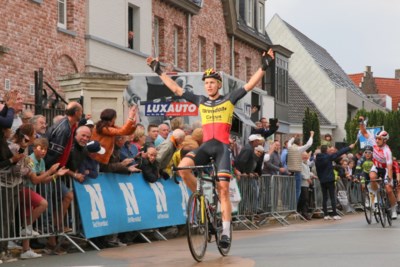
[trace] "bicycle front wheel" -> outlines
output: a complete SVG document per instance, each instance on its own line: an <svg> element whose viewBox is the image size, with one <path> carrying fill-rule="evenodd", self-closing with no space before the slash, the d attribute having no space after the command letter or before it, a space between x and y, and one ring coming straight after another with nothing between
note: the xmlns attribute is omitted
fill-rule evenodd
<svg viewBox="0 0 400 267"><path fill-rule="evenodd" d="M216 244L219 251L222 256L227 256L230 250L232 242L233 234L232 236L233 230L233 226L231 222L230 229L230 242L229 246L225 248L223 247L221 247L220 242L222 234L223 229L222 220L222 213L217 213L221 204L219 200L217 200L216 203L217 203L215 209L215 219L216 221L214 225L216 226L215 229L215 234Z"/></svg>
<svg viewBox="0 0 400 267"><path fill-rule="evenodd" d="M364 210L366 220L368 224L371 224L372 220L373 208L373 202L371 205L370 193L366 187L365 189L361 195L362 197L362 202Z"/></svg>
<svg viewBox="0 0 400 267"><path fill-rule="evenodd" d="M385 193L384 189L380 189L378 193L378 207L379 217L382 227L385 228L386 226L387 216L386 212L387 213L385 201Z"/></svg>
<svg viewBox="0 0 400 267"><path fill-rule="evenodd" d="M384 207L386 211L386 215L388 224L390 226L392 226L392 219L391 206L388 195L386 191L384 191L384 202L383 200Z"/></svg>
<svg viewBox="0 0 400 267"><path fill-rule="evenodd" d="M231 222L230 229L230 242L229 246L225 248L221 247L220 242L222 231L222 220L221 215L218 215L217 222L217 229L215 235L217 246L219 251L222 256L227 256L230 250L232 242L233 234L233 226Z"/></svg>
<svg viewBox="0 0 400 267"><path fill-rule="evenodd" d="M190 198L188 204L186 225L187 229L187 238L190 251L193 257L196 261L201 262L205 254L207 246L208 232L208 225L206 211L204 195L200 195L199 193L193 193Z"/></svg>

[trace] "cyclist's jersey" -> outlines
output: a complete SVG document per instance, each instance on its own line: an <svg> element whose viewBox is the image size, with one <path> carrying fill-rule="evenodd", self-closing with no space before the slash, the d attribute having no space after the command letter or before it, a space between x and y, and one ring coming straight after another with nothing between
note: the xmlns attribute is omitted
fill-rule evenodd
<svg viewBox="0 0 400 267"><path fill-rule="evenodd" d="M363 162L361 166L363 172L365 173L369 173L371 169L374 164L372 160L367 160Z"/></svg>
<svg viewBox="0 0 400 267"><path fill-rule="evenodd" d="M378 147L376 143L375 136L369 134L369 137L367 141L369 143L373 146L373 161L374 165L378 168L387 168L387 164L392 164L392 153L388 145L384 145L383 147Z"/></svg>
<svg viewBox="0 0 400 267"><path fill-rule="evenodd" d="M188 101L198 106L201 118L203 131L203 142L206 142L212 139L215 139L225 144L229 144L229 138L235 103L243 97L244 97L247 92L243 87L233 91L224 96L219 96L219 98L215 100L211 100L207 97L202 95L196 95L189 91L185 91L182 97Z"/></svg>

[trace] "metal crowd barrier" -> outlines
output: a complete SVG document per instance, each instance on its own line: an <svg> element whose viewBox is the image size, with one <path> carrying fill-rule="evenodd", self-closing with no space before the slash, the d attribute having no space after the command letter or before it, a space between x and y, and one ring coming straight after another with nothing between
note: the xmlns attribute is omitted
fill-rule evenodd
<svg viewBox="0 0 400 267"><path fill-rule="evenodd" d="M64 184L68 190L67 192L72 191L73 185L69 176L59 177L49 183L36 185L35 191L47 201L47 207L35 221L33 217L32 195L31 191L23 193L26 188L26 179L21 183L15 185L15 180L12 171L6 171L2 170L0 174L0 243L2 247L9 241L22 240L36 238L55 238L59 237L56 248L57 249L65 238L76 247L81 253L86 252L72 239L77 237L71 237L78 234L77 224L77 220L75 203L72 195L70 207L66 211L63 207L62 185ZM99 250L93 243L85 239L88 242L95 248Z"/></svg>
<svg viewBox="0 0 400 267"><path fill-rule="evenodd" d="M272 206L273 210L271 214L279 222L284 225L289 225L289 223L286 219L287 215L294 214L302 219L306 221L297 211L296 189L296 185L295 176L275 175L272 176L271 186L273 190L271 191L272 197Z"/></svg>
<svg viewBox="0 0 400 267"><path fill-rule="evenodd" d="M355 210L363 210L364 208L362 201L362 184L358 182L351 182L350 184L349 182L348 190L349 202Z"/></svg>
<svg viewBox="0 0 400 267"><path fill-rule="evenodd" d="M264 175L257 178L246 176L241 176L238 180L238 184L242 197L242 201L240 202L237 216L247 223L247 228L250 229L250 226L256 228L272 217L273 218L283 225L288 225L289 223L286 219L289 215L294 214L302 219L302 217L297 211L296 191L295 186L295 180L294 176L274 175L275 176ZM265 217L254 224L256 217Z"/></svg>
<svg viewBox="0 0 400 267"><path fill-rule="evenodd" d="M242 200L240 202L238 206L238 212L233 218L242 225L249 229L253 228L258 229L258 226L254 222L254 217L257 211L259 190L260 186L259 185L259 178L245 175L240 175L242 176L237 176L237 181Z"/></svg>
<svg viewBox="0 0 400 267"><path fill-rule="evenodd" d="M322 203L323 199L321 185L318 179L315 179L314 182L314 201L310 206L310 207L312 210L312 214L318 214L322 216L323 216L323 208ZM332 207L331 202L329 196L328 199L327 204L328 212L332 212ZM337 213L341 216L344 216L344 213L337 209Z"/></svg>

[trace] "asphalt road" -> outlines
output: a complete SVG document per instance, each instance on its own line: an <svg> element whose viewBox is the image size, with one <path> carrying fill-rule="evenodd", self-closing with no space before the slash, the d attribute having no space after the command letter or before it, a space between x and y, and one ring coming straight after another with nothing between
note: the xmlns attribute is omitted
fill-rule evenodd
<svg viewBox="0 0 400 267"><path fill-rule="evenodd" d="M131 266L185 267L202 266L212 267L217 266L238 266L242 267L265 266L308 266L364 266L400 266L400 221L394 221L394 226L384 229L378 224L367 225L362 213L355 215L347 215L340 221L325 221L321 219L314 219L309 222L291 221L291 226L268 225L256 230L246 230L234 231L233 247L229 256L221 257L214 243L210 243L203 263L198 263L193 260L188 249L186 238L177 238L166 241L159 241L151 243L134 244L127 247L107 249L100 251L90 251L86 253L74 253L61 256L48 256L38 259L28 260L5 264L2 266L38 266L42 267L53 266L79 266L83 267L106 266L124 267Z"/></svg>

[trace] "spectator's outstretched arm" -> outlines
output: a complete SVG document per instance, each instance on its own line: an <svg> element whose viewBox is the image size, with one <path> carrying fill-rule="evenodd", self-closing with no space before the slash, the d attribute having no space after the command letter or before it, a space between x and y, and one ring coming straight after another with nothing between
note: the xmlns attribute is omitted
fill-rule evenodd
<svg viewBox="0 0 400 267"><path fill-rule="evenodd" d="M147 59L147 63L154 72L158 74L160 78L167 87L176 95L181 96L184 92L183 88L178 85L178 84L162 71L158 58L148 57Z"/></svg>
<svg viewBox="0 0 400 267"><path fill-rule="evenodd" d="M310 135L309 139L306 144L300 147L299 150L300 152L304 152L305 151L312 146L313 142L314 131L310 131Z"/></svg>
<svg viewBox="0 0 400 267"><path fill-rule="evenodd" d="M247 92L252 90L260 81L264 75L266 70L274 59L274 51L271 49L269 49L268 52L264 52L262 56L262 65L244 86L244 88Z"/></svg>
<svg viewBox="0 0 400 267"><path fill-rule="evenodd" d="M345 147L341 149L335 153L331 154L330 157L330 158L332 161L336 159L343 154L349 151L355 147L355 144L352 144L347 147Z"/></svg>

